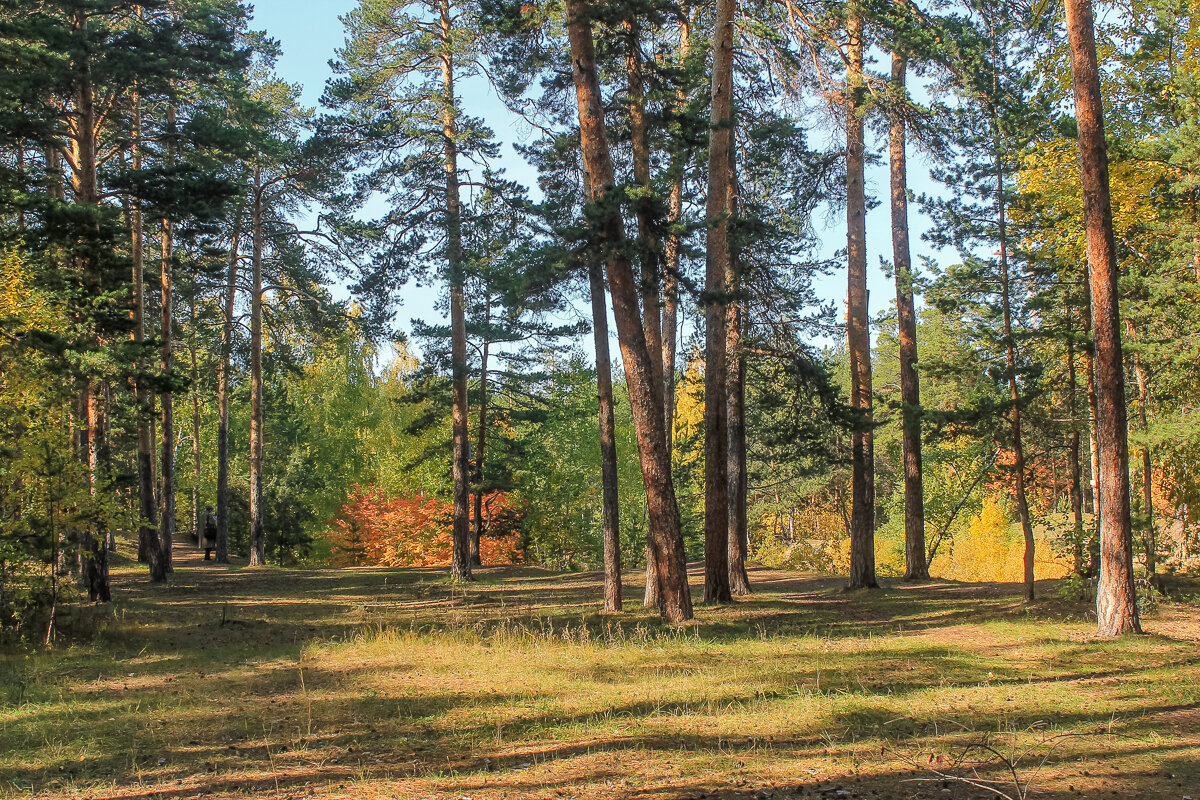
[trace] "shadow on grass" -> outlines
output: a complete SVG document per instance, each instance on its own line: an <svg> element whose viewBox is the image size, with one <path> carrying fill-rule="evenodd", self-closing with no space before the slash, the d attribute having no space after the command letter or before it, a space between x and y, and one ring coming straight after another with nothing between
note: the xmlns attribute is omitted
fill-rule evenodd
<svg viewBox="0 0 1200 800"><path fill-rule="evenodd" d="M755 595L725 606L700 608L696 624L676 631L633 603L621 617L599 613L600 576L520 568L482 570L479 582L455 586L438 569L258 570L212 566L183 558L170 585L150 586L135 566L117 569L119 603L87 610L99 633L75 646L47 654L5 657L0 666L0 698L16 698L0 708L0 750L7 750L12 784L45 793L59 786L117 785L123 797L189 797L208 792L274 794L315 782L414 781L461 790L522 791L558 786L581 797L695 797L707 790L747 799L778 787L701 786L684 778L655 788L604 789L636 767L631 763L600 767L589 760L600 754L636 754L656 767L698 757L721 763L745 753L821 764L833 744L838 752L916 750L951 733L1024 729L1042 721L1086 733L1112 725L1119 706L1121 730L1134 737L1176 724L1176 735L1103 751L1103 757L1180 764L1172 774L1195 776L1199 724L1188 729L1195 703L1168 701L1184 689L1137 695L1138 688L1167 680L1194 687L1200 655L1156 636L1116 643L1073 641L1042 625L1080 619L1085 607L1048 599L1026 608L1017 585L902 584L874 592L843 592L841 579L754 569ZM536 666L557 693L551 695L512 685L488 685L486 672L470 663L498 650ZM443 640L466 652L464 664L440 683L429 681L427 660ZM763 736L752 729L792 707L807 708L805 722L782 735ZM929 711L928 697L939 692L989 696L987 704ZM880 765L873 791L899 791L921 773ZM1102 702L1090 709L1070 697L1056 707L1056 691L1073 692L1086 681L1105 685ZM725 715L745 715L751 729L708 735L688 720L728 729ZM521 765L572 762L571 777L537 776ZM1150 792L1160 777L1128 773L1118 785ZM1048 691L1009 709L1000 695ZM583 654L614 651L620 658L572 661L573 647ZM372 654L371 644L398 636L396 650ZM589 704L583 693L595 685L613 693ZM323 647L351 657L322 666ZM657 696L637 698L637 685L654 686ZM992 623L1023 625L1016 634ZM1058 755L1053 765L1071 765L1070 756ZM860 780L830 767L839 780ZM1101 758L1092 750L1075 758Z"/></svg>

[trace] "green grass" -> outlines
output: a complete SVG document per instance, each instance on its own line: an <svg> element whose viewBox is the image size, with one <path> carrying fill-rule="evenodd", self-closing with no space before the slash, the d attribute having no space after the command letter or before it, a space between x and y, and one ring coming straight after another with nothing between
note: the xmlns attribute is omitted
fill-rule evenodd
<svg viewBox="0 0 1200 800"><path fill-rule="evenodd" d="M622 615L600 615L598 575L553 574L530 568L489 570L473 585L452 585L437 570L259 570L218 568L182 553L171 585L151 588L135 564L115 570L115 604L78 610L63 623L72 640L50 651L6 654L0 666L0 797L508 797L651 798L848 796L896 798L1018 796L1010 770L1039 797L1200 797L1200 626L1193 607L1163 601L1148 618L1146 637L1096 641L1087 605L1064 601L1040 584L1042 599L1026 608L1015 585L895 584L876 592L844 592L838 579L754 569L755 595L726 607L699 607L696 624L674 630L631 601ZM952 779L994 780L990 791ZM641 597L631 582L626 598Z"/></svg>

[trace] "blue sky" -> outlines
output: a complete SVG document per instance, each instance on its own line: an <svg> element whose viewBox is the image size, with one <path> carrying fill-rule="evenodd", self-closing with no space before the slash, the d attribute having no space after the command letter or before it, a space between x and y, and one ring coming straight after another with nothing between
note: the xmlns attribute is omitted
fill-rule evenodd
<svg viewBox="0 0 1200 800"><path fill-rule="evenodd" d="M258 0L255 5L255 27L266 31L281 42L283 52L276 67L281 78L303 86L303 99L307 105L316 105L330 71L328 63L345 38L338 17L356 6L355 0L308 0L298 3L291 0ZM526 138L529 132L506 113L489 88L481 83L466 87L463 97L471 112L486 118L505 147L502 162L510 178L532 184L534 173L512 150L508 143ZM868 254L870 305L872 314L877 315L887 310L894 300L895 288L880 267L880 256L891 259L890 226L885 204L868 214ZM821 215L818 222L828 224L820 233L824 251L827 255L845 246L845 228L840 215ZM842 268L818 281L817 288L826 300L836 301L842 307L846 289L846 270ZM433 299L428 288L412 287L404 307L398 311L398 321L407 322L410 316L431 307ZM919 263L920 255L934 255L919 237L928 224L913 204L910 208L914 263ZM918 153L910 153L910 179L917 193L932 190L927 168ZM876 198L886 200L888 181L886 164L868 170L867 191ZM876 141L867 143L878 150L884 143Z"/></svg>

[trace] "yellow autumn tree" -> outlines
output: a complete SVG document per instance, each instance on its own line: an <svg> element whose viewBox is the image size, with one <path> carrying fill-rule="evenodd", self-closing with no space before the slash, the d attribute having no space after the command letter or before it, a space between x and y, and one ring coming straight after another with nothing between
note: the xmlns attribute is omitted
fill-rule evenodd
<svg viewBox="0 0 1200 800"><path fill-rule="evenodd" d="M1018 525L1014 525L1001 497L996 494L986 497L979 513L973 516L966 528L958 533L945 552L931 564L931 573L934 577L967 582L1017 582L1023 579L1024 540ZM1035 579L1041 580L1065 577L1070 571L1070 563L1055 552L1051 544L1052 533L1042 525L1035 528Z"/></svg>
<svg viewBox="0 0 1200 800"><path fill-rule="evenodd" d="M1026 249L1054 258L1065 264L1085 264L1086 244L1083 226L1078 144L1075 140L1058 139L1042 144L1026 155L1017 176L1018 188L1033 202L1013 205L1010 215L1016 226L1025 232L1023 244ZM1149 241L1159 217L1154 192L1165 176L1165 166L1157 162L1127 158L1110 162L1110 175L1114 233L1127 259L1137 259L1149 250Z"/></svg>

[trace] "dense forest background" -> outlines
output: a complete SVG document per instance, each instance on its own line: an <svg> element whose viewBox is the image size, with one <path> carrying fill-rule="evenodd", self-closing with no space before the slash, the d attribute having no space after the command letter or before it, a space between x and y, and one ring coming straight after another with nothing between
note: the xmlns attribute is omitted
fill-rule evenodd
<svg viewBox="0 0 1200 800"><path fill-rule="evenodd" d="M1097 371L1071 54L1059 4L764 2L505 2L365 0L344 18L345 40L317 109L272 71L279 45L233 0L10 2L0 12L0 625L19 636L41 635L55 605L78 596L106 600L108 553L137 554L156 581L171 573L171 541L200 541L210 503L219 531L215 557L262 563L413 566L527 563L573 570L650 566L648 585L666 590L653 529L677 507L679 551L689 560L722 551L736 593L741 562L862 576L867 551L879 574L998 582L1072 576L1078 592L1099 577L1103 371ZM1194 2L1130 0L1099 5L1095 30L1107 136L1128 429L1132 556L1144 577L1198 566L1200 526L1200 11ZM497 139L463 96L486 81L531 134L513 145L539 177L528 187L506 176ZM867 317L866 270L893 276L898 298L886 314ZM827 302L813 286L850 264L847 306ZM912 264L907 219L929 216L928 257ZM906 154L931 166L932 189L914 193L904 179ZM890 192L863 194L863 163L889 167ZM861 217L890 214L893 241L866 240ZM849 214L848 241L830 249L829 220ZM587 102L587 63L599 94Z"/></svg>

